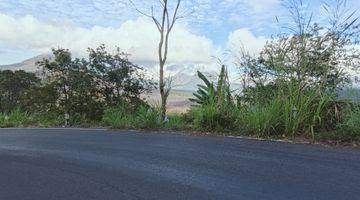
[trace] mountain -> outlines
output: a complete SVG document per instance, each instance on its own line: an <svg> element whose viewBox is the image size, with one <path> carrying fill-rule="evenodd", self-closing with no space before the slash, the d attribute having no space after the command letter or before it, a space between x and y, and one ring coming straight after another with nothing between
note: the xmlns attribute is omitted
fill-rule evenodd
<svg viewBox="0 0 360 200"><path fill-rule="evenodd" d="M179 68L183 68L186 66L175 66L176 70L173 69L172 71L182 71L182 72L176 73L172 78L172 85L174 90L186 92L192 92L197 90L198 89L197 85L199 84L203 84L202 80L198 77L196 72L195 71L191 73L183 72L185 71L193 71L191 70L179 70ZM39 61L43 60L44 58L51 59L53 58L53 56L49 54L43 54L26 60L19 63L8 65L0 65L0 70L8 70L6 69L15 70L24 70L30 72L36 72L37 68L36 63ZM203 72L204 75L209 78L210 81L216 81L216 80L218 76L218 72L212 71L206 71L208 72ZM240 88L239 84L235 83L231 83L231 87L232 89L236 89Z"/></svg>
<svg viewBox="0 0 360 200"><path fill-rule="evenodd" d="M197 73L195 73L191 75L184 73L178 73L172 77L172 81L173 89L177 90L190 91L195 91L199 88L198 87L197 85L202 85L205 83L198 77ZM213 71L209 71L207 72L203 72L203 73L209 80L214 82L216 83L218 77L218 73ZM231 82L230 84L231 90L238 90L241 88L241 84L235 82Z"/></svg>
<svg viewBox="0 0 360 200"><path fill-rule="evenodd" d="M197 90L198 87L196 86L199 84L203 84L202 80L194 73L194 74L178 73L172 77L172 85L174 89L178 90L193 91ZM212 77L214 76L209 73L206 74L210 76L206 76L208 77Z"/></svg>
<svg viewBox="0 0 360 200"><path fill-rule="evenodd" d="M37 56L23 61L19 63L7 65L0 65L0 70L24 70L29 72L33 72L37 71L37 67L36 64L37 62L42 60L46 58L51 59L52 57L52 56L47 54L44 54Z"/></svg>

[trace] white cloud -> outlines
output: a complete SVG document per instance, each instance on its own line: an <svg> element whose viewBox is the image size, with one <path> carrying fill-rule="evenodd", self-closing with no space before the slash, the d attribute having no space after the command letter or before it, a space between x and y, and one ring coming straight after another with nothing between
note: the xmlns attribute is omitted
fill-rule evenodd
<svg viewBox="0 0 360 200"><path fill-rule="evenodd" d="M51 48L56 47L68 48L77 56L85 56L87 47L94 48L103 43L109 47L113 47L118 46L124 51L131 54L131 59L140 62L157 62L157 43L159 35L155 27L150 20L139 18L135 20L128 20L117 28L95 26L89 29L80 27L69 23L57 24L41 21L29 15L19 18L12 17L4 14L0 14L0 27L7 27L0 31L0 43L11 48L24 49L29 50L35 53L41 53L48 52ZM169 53L169 62L184 63L203 63L210 62L213 48L212 42L207 38L193 34L189 31L185 25L179 24L175 27L171 37L171 41Z"/></svg>
<svg viewBox="0 0 360 200"><path fill-rule="evenodd" d="M243 49L248 52L252 55L258 55L261 51L266 43L267 39L266 37L260 36L258 37L253 34L249 29L243 28L244 29L239 29L229 34L228 43L228 47L230 51L234 53L238 53Z"/></svg>
<svg viewBox="0 0 360 200"><path fill-rule="evenodd" d="M249 1L245 1L244 4L245 2L256 12L260 12L258 13L265 11L270 10L275 7L280 5L281 1L279 0L265 0L267 1L261 0L253 0Z"/></svg>

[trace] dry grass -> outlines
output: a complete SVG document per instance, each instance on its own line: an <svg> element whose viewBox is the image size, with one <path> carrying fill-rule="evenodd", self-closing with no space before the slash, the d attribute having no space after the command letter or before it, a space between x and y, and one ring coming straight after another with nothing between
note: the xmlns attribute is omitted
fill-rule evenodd
<svg viewBox="0 0 360 200"><path fill-rule="evenodd" d="M168 113L175 113L179 114L187 112L190 108L192 104L188 99L192 97L192 93L191 91L173 90L170 94L168 99L167 110ZM149 104L155 106L160 105L160 96L158 92L154 90L154 92L146 96L144 96L147 100Z"/></svg>

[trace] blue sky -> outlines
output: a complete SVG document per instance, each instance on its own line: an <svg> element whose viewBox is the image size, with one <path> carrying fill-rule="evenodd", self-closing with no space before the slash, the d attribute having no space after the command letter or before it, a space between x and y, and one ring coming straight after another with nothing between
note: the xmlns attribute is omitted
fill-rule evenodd
<svg viewBox="0 0 360 200"><path fill-rule="evenodd" d="M147 58L155 54L146 52L154 50L150 47L157 39L151 29L151 23L146 22L132 7L128 5L126 0L26 0L0 0L0 60L0 64L10 64L43 53L52 47L64 47L76 51L81 55L81 49L85 49L87 45L91 45L93 40L97 44L103 42L94 36L103 37L104 43L123 47L123 50L136 54L134 57L140 62L155 61ZM277 15L281 22L285 22L289 15L280 0L185 0L182 9L183 11L193 10L193 14L179 23L179 27L174 36L174 49L178 49L179 55L173 55L173 62L184 62L188 56L187 52L182 53L181 50L188 51L193 54L203 53L201 49L207 49L202 58L190 61L194 63L209 62L205 57L211 57L227 50L232 40L240 40L244 46L256 52L256 48L260 48L265 39L282 30L275 19ZM318 19L322 16L320 0L306 0L307 10L314 12ZM158 0L135 0L140 10L148 11L152 3ZM359 0L348 0L348 8L359 9ZM128 40L118 37L128 37ZM332 0L326 2L332 4Z"/></svg>

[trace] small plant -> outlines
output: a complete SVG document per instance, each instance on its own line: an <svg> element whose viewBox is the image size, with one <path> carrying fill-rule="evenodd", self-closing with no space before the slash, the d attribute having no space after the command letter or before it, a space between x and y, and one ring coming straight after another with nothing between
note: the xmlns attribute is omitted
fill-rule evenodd
<svg viewBox="0 0 360 200"><path fill-rule="evenodd" d="M0 117L0 126L3 127L25 127L35 123L33 119L33 116L26 112L22 112L21 110L17 108L9 113L10 114L1 114Z"/></svg>
<svg viewBox="0 0 360 200"><path fill-rule="evenodd" d="M103 123L105 126L109 126L116 129L127 128L153 129L161 127L162 123L160 123L160 109L156 107L152 107L147 105L141 105L140 107L136 108L130 106L126 103L124 103L119 106L115 108L111 108L106 110L103 116Z"/></svg>
<svg viewBox="0 0 360 200"><path fill-rule="evenodd" d="M164 128L172 130L179 130L184 129L188 126L186 126L186 122L184 118L185 117L180 115L174 114L169 116L168 117L168 121L164 124Z"/></svg>
<svg viewBox="0 0 360 200"><path fill-rule="evenodd" d="M0 127L2 128L6 127L7 116L3 113L0 113Z"/></svg>
<svg viewBox="0 0 360 200"><path fill-rule="evenodd" d="M135 126L139 128L152 129L160 127L160 111L162 111L158 108L156 108L145 106L141 106L137 112L135 118Z"/></svg>
<svg viewBox="0 0 360 200"><path fill-rule="evenodd" d="M109 126L116 129L126 128L131 127L133 119L128 117L125 113L123 109L120 107L116 108L111 108L106 110L103 116L103 120L102 120L105 126Z"/></svg>
<svg viewBox="0 0 360 200"><path fill-rule="evenodd" d="M32 117L34 124L35 125L41 127L47 127L45 128L51 127L55 127L60 126L64 124L63 119L58 115L51 113L35 113L37 114L33 114Z"/></svg>
<svg viewBox="0 0 360 200"><path fill-rule="evenodd" d="M229 81L228 78L228 73L226 68L223 64L220 73L218 77L217 84L210 82L208 78L203 74L199 71L198 74L199 78L203 81L205 85L198 85L199 89L194 95L195 98L189 100L198 104L191 109L191 115L193 118L193 122L194 128L198 130L211 131L225 131L234 129L235 117L236 110L235 102L231 94Z"/></svg>
<svg viewBox="0 0 360 200"><path fill-rule="evenodd" d="M273 99L268 105L257 104L247 108L240 111L238 117L238 125L240 130L245 134L264 136L274 135L279 133L279 128L281 121L281 113L282 106L281 102L277 99Z"/></svg>
<svg viewBox="0 0 360 200"><path fill-rule="evenodd" d="M357 106L353 106L353 108L349 108L343 112L345 113L345 114L343 123L339 124L336 132L337 134L337 140L348 142L360 142L360 108L358 104Z"/></svg>

